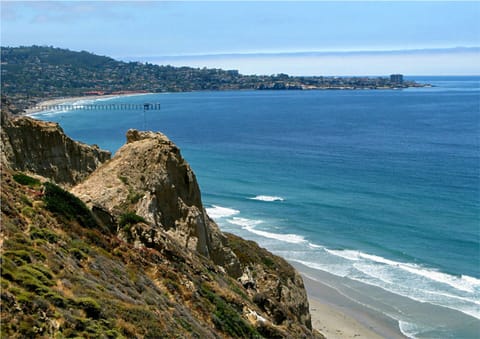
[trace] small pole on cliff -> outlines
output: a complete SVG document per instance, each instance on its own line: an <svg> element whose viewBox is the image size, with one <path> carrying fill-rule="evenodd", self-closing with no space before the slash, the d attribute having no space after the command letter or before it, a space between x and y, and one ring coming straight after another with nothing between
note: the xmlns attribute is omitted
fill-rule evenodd
<svg viewBox="0 0 480 339"><path fill-rule="evenodd" d="M150 109L149 108L149 104L147 103L144 104L143 117L143 131L146 131L146 110Z"/></svg>

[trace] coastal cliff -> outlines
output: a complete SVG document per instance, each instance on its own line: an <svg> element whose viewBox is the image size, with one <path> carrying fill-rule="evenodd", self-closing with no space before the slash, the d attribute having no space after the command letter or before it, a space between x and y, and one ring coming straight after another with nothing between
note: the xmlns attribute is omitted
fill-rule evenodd
<svg viewBox="0 0 480 339"><path fill-rule="evenodd" d="M2 227L1 231L2 277L2 334L12 337L39 336L47 337L68 336L123 338L175 337L192 338L322 338L320 334L312 329L307 297L301 277L286 261L261 248L253 242L228 234L223 234L205 212L195 175L175 144L161 133L128 131L126 144L109 161L106 153L88 146L72 146L57 126L28 119L20 121L5 118L7 129L2 135ZM75 185L69 192L47 181ZM27 171L40 177L33 178L20 172ZM39 166L34 162L49 155Z"/></svg>
<svg viewBox="0 0 480 339"><path fill-rule="evenodd" d="M142 217L150 224L175 239L185 248L212 259L215 263L222 266L234 277L240 276L240 266L236 257L230 249L225 246L226 239L217 226L207 215L201 201L200 191L194 174L190 167L182 157L178 148L164 134L129 130L127 134L127 142L108 163L102 166L84 181L73 188L72 192L91 206L100 206L114 216L118 216L128 210Z"/></svg>
<svg viewBox="0 0 480 339"><path fill-rule="evenodd" d="M9 103L5 100L2 104L1 132L2 148L1 159L2 163L13 169L32 173L49 178L59 184L72 185L82 180L91 173L102 163L110 158L110 152L102 150L95 146L90 146L73 140L66 135L57 123L45 122L26 117L10 118L8 111Z"/></svg>

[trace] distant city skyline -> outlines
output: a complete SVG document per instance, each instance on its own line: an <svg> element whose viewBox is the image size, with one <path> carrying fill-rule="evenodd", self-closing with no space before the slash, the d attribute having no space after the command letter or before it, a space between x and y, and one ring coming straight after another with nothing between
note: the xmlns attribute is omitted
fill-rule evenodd
<svg viewBox="0 0 480 339"><path fill-rule="evenodd" d="M152 2L82 1L2 1L1 46L46 45L77 50L84 50L122 60L172 64L177 66L210 67L237 69L245 74L270 74L282 72L297 75L378 75L392 72L396 73L434 75L455 75L480 74L480 3L435 1L423 2L364 2L360 1L342 2L278 2L274 1L254 2L249 1L239 2L224 1L206 2L174 2L156 1Z"/></svg>

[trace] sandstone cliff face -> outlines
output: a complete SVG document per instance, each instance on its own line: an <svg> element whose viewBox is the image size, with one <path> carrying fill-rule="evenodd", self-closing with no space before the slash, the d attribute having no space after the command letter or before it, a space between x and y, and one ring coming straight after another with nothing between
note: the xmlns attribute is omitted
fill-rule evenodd
<svg viewBox="0 0 480 339"><path fill-rule="evenodd" d="M88 204L102 208L114 216L120 216L127 211L131 211L144 218L148 222L165 231L185 247L212 259L215 263L225 268L232 276L240 276L239 263L234 254L225 244L225 237L219 230L215 223L209 219L202 205L200 191L194 174L190 167L182 157L178 148L167 137L160 133L146 132L139 132L131 129L127 134L127 144L120 149L111 160L102 166L83 182L73 188L72 192Z"/></svg>
<svg viewBox="0 0 480 339"><path fill-rule="evenodd" d="M57 123L44 122L25 117L13 119L7 118L2 108L2 126L1 137L2 143L1 158L2 164L13 169L37 174L48 178L60 184L72 185L82 180L92 172L102 163L110 158L110 152L101 150L97 147L84 144L75 141L66 136Z"/></svg>

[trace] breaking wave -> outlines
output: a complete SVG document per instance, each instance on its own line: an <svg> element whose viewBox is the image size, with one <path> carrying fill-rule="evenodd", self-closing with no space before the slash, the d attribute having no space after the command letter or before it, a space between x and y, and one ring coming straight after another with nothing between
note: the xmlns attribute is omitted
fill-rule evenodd
<svg viewBox="0 0 480 339"><path fill-rule="evenodd" d="M294 243L299 244L297 243L302 243L306 241L302 236L295 234L288 234L274 233L263 230L256 229L255 227L263 222L259 220L252 220L244 218L235 217L232 219L227 220L232 224L240 226L244 229L250 232L255 234L266 238L275 239L283 242Z"/></svg>
<svg viewBox="0 0 480 339"><path fill-rule="evenodd" d="M310 242L302 235L290 233L271 232L276 228L267 221L243 217L239 210L216 205L212 205L207 211L210 216L230 231L234 233L240 229L250 233L256 241L265 247L267 239L277 240L275 244L269 243L275 253L282 256L288 260L296 261L311 268L328 272L337 276L349 278L370 285L378 287L395 294L417 301L445 307L456 310L480 320L480 279L466 275L456 276L431 268L414 263L402 262L355 250L345 249L332 249Z"/></svg>
<svg viewBox="0 0 480 339"><path fill-rule="evenodd" d="M218 219L232 216L240 213L240 211L231 208L223 207L215 205L213 205L209 208L206 208L207 214L212 218L215 220Z"/></svg>
<svg viewBox="0 0 480 339"><path fill-rule="evenodd" d="M282 201L286 200L282 197L278 196L259 195L256 196L248 199L262 201L267 202Z"/></svg>

